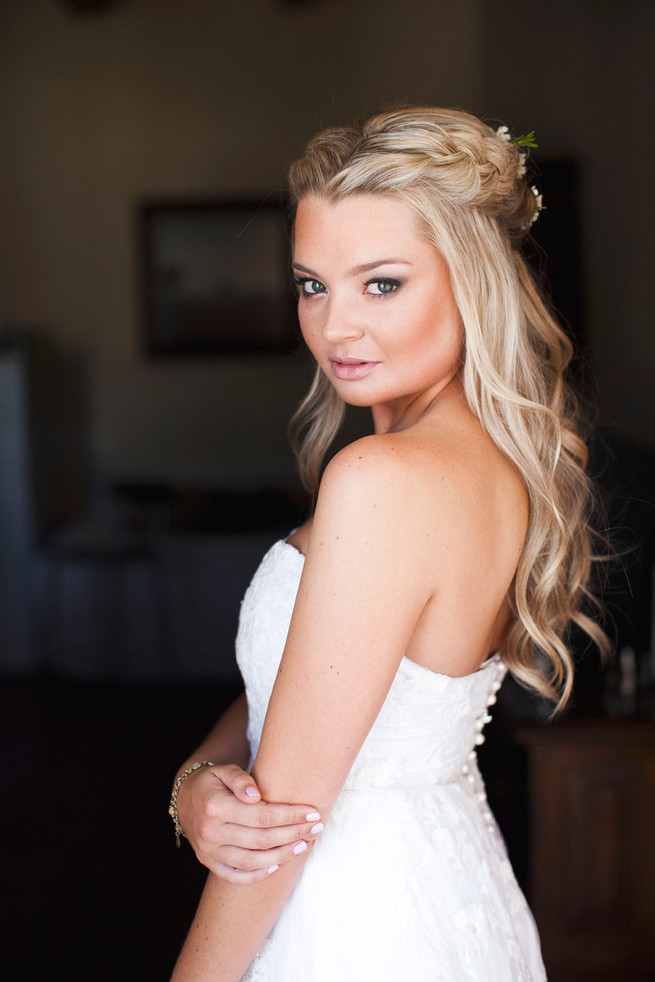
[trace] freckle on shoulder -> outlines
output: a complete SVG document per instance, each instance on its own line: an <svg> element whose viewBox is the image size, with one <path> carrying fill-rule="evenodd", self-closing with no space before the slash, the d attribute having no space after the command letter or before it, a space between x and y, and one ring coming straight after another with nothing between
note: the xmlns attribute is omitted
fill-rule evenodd
<svg viewBox="0 0 655 982"><path fill-rule="evenodd" d="M339 451L328 465L324 477L325 485L330 487L330 495L362 495L377 506L379 494L384 494L386 500L389 493L407 493L412 469L406 455L395 448L396 435L389 439L385 434L365 437Z"/></svg>

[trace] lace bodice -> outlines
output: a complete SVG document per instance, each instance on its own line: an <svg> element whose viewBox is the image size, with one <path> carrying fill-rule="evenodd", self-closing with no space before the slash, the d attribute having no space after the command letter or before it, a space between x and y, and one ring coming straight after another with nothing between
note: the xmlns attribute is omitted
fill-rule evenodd
<svg viewBox="0 0 655 982"><path fill-rule="evenodd" d="M477 768L476 746L484 740L482 731L507 668L497 654L471 675L455 678L431 672L404 656L385 700L353 764L345 784L275 926L246 972L244 982L317 982L397 982L401 979L423 982L546 982L537 933L530 912L515 880ZM267 552L243 600L237 642L237 658L245 681L249 708L249 739L253 758L257 753L269 701L286 639L305 559L292 545L280 540Z"/></svg>
<svg viewBox="0 0 655 982"><path fill-rule="evenodd" d="M397 787L409 788L450 782L468 774L476 745L484 740L482 730L489 717L488 712L507 668L496 654L475 673L462 677L452 677L435 673L403 657L386 699L346 779L345 789ZM303 555L286 541L279 541L266 554L243 600L236 649L239 666L245 681L249 708L248 736L254 760L258 748L268 704L286 639L304 560Z"/></svg>

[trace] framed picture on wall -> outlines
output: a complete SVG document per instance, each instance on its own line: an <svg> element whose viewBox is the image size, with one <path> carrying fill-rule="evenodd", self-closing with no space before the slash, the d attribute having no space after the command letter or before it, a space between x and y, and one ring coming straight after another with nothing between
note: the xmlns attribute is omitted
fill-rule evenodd
<svg viewBox="0 0 655 982"><path fill-rule="evenodd" d="M140 204L143 303L145 351L150 355L191 355L232 352L258 352L288 349L297 342L295 306L289 271L289 245L283 202L224 199L207 201L147 202Z"/></svg>

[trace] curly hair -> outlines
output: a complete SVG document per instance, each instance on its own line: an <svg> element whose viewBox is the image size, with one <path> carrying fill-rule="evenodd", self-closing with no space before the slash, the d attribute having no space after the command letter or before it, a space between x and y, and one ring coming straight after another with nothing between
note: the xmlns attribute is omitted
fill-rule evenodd
<svg viewBox="0 0 655 982"><path fill-rule="evenodd" d="M589 584L594 555L589 521L593 494L586 474L587 448L579 432L577 402L564 377L573 346L545 304L519 248L537 214L540 200L526 179L523 153L515 144L472 115L456 110L420 107L406 107L374 113L355 126L328 129L315 136L289 170L289 183L293 206L310 193L332 200L363 194L392 196L414 208L426 237L446 260L465 333L465 354L462 375L468 405L499 448L512 461L526 484L530 505L529 527L512 587L513 622L503 654L515 679L563 706L571 694L574 669L567 633L572 622L581 627L604 652L608 644L604 631L583 609L596 602ZM290 432L303 479L309 490L317 490L324 456L340 425L345 406L325 375L317 368L312 387L291 421Z"/></svg>

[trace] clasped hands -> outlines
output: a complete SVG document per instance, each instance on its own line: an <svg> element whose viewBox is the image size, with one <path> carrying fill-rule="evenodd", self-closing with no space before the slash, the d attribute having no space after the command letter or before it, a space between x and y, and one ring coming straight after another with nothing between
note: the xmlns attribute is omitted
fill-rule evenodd
<svg viewBox="0 0 655 982"><path fill-rule="evenodd" d="M305 852L322 832L324 827L319 814L312 806L272 803L264 802L252 776L234 764L200 768L181 785L178 795L178 813L181 825L199 861L217 876L237 885L262 881L284 863Z"/></svg>

